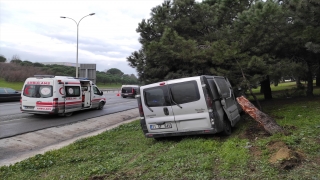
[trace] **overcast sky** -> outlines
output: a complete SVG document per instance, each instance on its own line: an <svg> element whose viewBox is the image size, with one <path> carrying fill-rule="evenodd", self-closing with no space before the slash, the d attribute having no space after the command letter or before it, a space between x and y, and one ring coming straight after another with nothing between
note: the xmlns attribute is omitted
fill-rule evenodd
<svg viewBox="0 0 320 180"><path fill-rule="evenodd" d="M62 16L68 17L73 19L77 22L83 17L91 13L96 13L95 15L86 17L79 22L79 52L78 63L92 63L97 65L97 70L102 71L112 68L117 68L126 74L137 74L135 69L131 68L125 58L130 56L132 52L139 50L141 46L138 41L139 35L136 31L138 24L144 19L149 19L151 10L154 7L161 4L164 0L53 0L37 0L33 1L29 0L0 0L0 55L4 56L9 60L15 55L19 56L22 61L27 60L33 62L67 62L76 63L76 50L77 26L75 22L70 19L64 19L59 17Z"/></svg>

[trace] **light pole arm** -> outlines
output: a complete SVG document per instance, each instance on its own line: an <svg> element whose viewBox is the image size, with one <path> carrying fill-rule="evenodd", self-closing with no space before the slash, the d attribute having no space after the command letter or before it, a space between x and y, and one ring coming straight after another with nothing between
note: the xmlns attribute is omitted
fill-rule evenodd
<svg viewBox="0 0 320 180"><path fill-rule="evenodd" d="M72 20L76 23L77 27L77 44L76 59L76 78L78 78L78 44L79 30L79 25L81 20L86 17L89 16L95 15L95 13L92 13L83 17L77 22L73 19L68 17L61 16L61 18L67 18Z"/></svg>

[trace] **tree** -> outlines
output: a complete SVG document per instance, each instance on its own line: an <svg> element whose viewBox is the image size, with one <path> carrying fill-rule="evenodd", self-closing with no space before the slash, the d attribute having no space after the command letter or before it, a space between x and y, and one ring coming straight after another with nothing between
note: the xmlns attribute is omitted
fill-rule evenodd
<svg viewBox="0 0 320 180"><path fill-rule="evenodd" d="M289 56L297 62L300 62L305 64L307 68L307 72L306 75L308 84L307 85L307 96L313 96L313 78L316 73L320 74L320 68L319 70L320 61L320 57L315 48L314 50L311 45L315 45L320 44L320 23L318 20L320 17L320 5L319 1L315 0L311 0L307 1L303 0L296 0L294 1L284 0L280 1L284 9L287 9L288 13L288 20L289 22L286 31L288 35L289 41L286 42L289 46L287 53L287 56Z"/></svg>
<svg viewBox="0 0 320 180"><path fill-rule="evenodd" d="M33 66L37 67L41 67L46 66L44 64L36 62L37 63L33 63Z"/></svg>
<svg viewBox="0 0 320 180"><path fill-rule="evenodd" d="M140 33L140 41L142 48L138 51L133 52L127 59L129 61L129 65L137 69L140 80L146 83L151 83L159 80L176 78L196 75L207 74L224 75L231 66L234 67L229 56L223 59L216 58L215 53L222 54L213 48L225 51L221 46L227 47L231 46L223 39L219 39L222 35L223 28L219 30L219 27L224 27L225 23L227 24L231 22L227 20L219 20L224 18L224 13L218 13L234 1L219 1L219 3L224 3L224 6L219 6L218 2L202 3L198 3L193 0L177 0L175 1L166 1L161 5L156 7L151 10L152 17L146 21L144 18L137 28L137 32ZM225 12L236 10L243 8L228 8ZM239 12L232 12L230 16L234 17ZM237 1L237 7L243 4Z"/></svg>
<svg viewBox="0 0 320 180"><path fill-rule="evenodd" d="M26 61L22 61L20 64L23 66L33 66L33 63L29 61L25 60Z"/></svg>
<svg viewBox="0 0 320 180"><path fill-rule="evenodd" d="M15 63L20 64L22 61L18 55L13 55L10 61L10 63Z"/></svg>
<svg viewBox="0 0 320 180"><path fill-rule="evenodd" d="M0 62L6 62L8 60L2 55L0 55Z"/></svg>
<svg viewBox="0 0 320 180"><path fill-rule="evenodd" d="M107 73L114 75L120 75L120 76L124 74L122 71L116 68L112 68L108 70L107 69Z"/></svg>

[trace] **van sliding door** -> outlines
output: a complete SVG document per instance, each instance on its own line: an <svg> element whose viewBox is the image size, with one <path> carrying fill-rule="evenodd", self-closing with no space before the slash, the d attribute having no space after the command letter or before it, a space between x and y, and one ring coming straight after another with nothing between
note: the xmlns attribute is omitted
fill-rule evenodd
<svg viewBox="0 0 320 180"><path fill-rule="evenodd" d="M209 129L211 128L211 124L207 106L205 98L200 98L204 96L203 91L198 91L202 88L199 76L194 78L189 78L189 81L181 80L173 80L169 81L169 91L171 99L172 109L175 116L175 120L177 124L178 131L180 132L189 131L193 131Z"/></svg>
<svg viewBox="0 0 320 180"><path fill-rule="evenodd" d="M228 117L231 122L232 126L236 124L236 122L240 120L240 115L238 109L237 103L234 96L231 86L227 78L222 77L213 77L213 79L215 83L218 90L218 92L220 96L222 106Z"/></svg>

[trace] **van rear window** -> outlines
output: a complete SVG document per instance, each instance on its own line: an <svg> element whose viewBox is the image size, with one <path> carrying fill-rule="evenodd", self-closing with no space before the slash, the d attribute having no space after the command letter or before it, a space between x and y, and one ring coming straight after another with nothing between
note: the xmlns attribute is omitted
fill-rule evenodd
<svg viewBox="0 0 320 180"><path fill-rule="evenodd" d="M161 86L159 87L149 88L144 90L144 92L145 104L150 107L168 106L170 106L171 105L169 100L167 87L165 86Z"/></svg>
<svg viewBox="0 0 320 180"><path fill-rule="evenodd" d="M46 98L51 97L53 96L53 92L52 89L53 89L51 85L27 85L24 87L23 94L24 96L32 98Z"/></svg>
<svg viewBox="0 0 320 180"><path fill-rule="evenodd" d="M122 89L122 93L131 93L132 91L132 87L123 87Z"/></svg>

